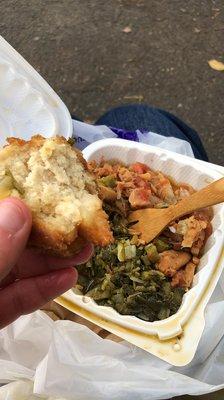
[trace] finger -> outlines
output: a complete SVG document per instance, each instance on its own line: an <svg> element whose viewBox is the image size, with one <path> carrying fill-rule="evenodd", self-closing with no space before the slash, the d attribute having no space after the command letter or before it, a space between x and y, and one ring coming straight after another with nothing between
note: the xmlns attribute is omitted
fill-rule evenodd
<svg viewBox="0 0 224 400"><path fill-rule="evenodd" d="M87 262L93 255L94 251L94 247L92 243L88 243L78 254L71 258L66 260L69 260L75 264L73 265L79 265Z"/></svg>
<svg viewBox="0 0 224 400"><path fill-rule="evenodd" d="M32 222L31 214L28 208L23 202L16 198L8 198L0 201L0 280L9 273L10 270L15 264L22 251L23 251L29 236L31 228Z"/></svg>
<svg viewBox="0 0 224 400"><path fill-rule="evenodd" d="M92 243L87 243L87 245L77 254L72 257L64 259L50 256L48 256L46 261L48 265L53 265L60 268L64 266L73 266L82 264L88 261L92 256L94 251L94 247Z"/></svg>
<svg viewBox="0 0 224 400"><path fill-rule="evenodd" d="M17 274L17 278L23 278L43 274L49 272L53 270L60 269L77 265L81 264L87 261L93 254L93 245L89 243L80 253L72 257L68 258L60 258L39 253L35 250L31 249L25 249L25 250L19 259L16 266Z"/></svg>
<svg viewBox="0 0 224 400"><path fill-rule="evenodd" d="M73 268L68 268L59 271L55 271L48 274L32 278L25 279L17 281L3 289L0 290L0 329L7 325L22 315L30 313L38 309L48 302L57 297L75 285L77 280L77 271Z"/></svg>
<svg viewBox="0 0 224 400"><path fill-rule="evenodd" d="M93 254L94 249L93 245L89 243L80 253L71 258L64 259L45 255L38 252L32 249L25 249L15 266L5 278L0 282L0 287L4 287L12 283L17 279L21 279L45 274L52 271L81 264L87 261Z"/></svg>

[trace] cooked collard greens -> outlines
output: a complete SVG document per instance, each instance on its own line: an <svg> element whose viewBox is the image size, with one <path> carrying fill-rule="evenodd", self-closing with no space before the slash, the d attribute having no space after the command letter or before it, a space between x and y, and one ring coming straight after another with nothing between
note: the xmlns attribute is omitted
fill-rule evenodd
<svg viewBox="0 0 224 400"><path fill-rule="evenodd" d="M145 164L135 163L128 167L118 164L101 161L98 165L95 161L88 164L90 171L95 174L104 205L104 209L108 214L115 241L107 247L96 247L94 255L90 261L77 267L79 272L78 286L84 295L91 297L100 305L113 307L119 313L125 315L132 315L149 322L164 319L177 312L181 304L184 293L191 285L205 242L211 231L211 210L205 209L174 222L157 238L150 244L141 243L137 236L130 235L127 217L130 210L146 207L168 207L195 191L191 186L184 184L178 184L172 179L159 172L153 171Z"/></svg>

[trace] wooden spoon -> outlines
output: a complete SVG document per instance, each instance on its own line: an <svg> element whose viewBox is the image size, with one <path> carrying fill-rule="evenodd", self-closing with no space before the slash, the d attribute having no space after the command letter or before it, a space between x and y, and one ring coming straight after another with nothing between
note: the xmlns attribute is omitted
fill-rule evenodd
<svg viewBox="0 0 224 400"><path fill-rule="evenodd" d="M183 199L176 204L164 209L147 208L134 211L129 214L129 222L137 222L129 228L131 233L140 235L139 237L146 243L148 243L154 239L165 228L173 221L185 215L197 210L223 202L224 202L224 178L221 178L195 193Z"/></svg>

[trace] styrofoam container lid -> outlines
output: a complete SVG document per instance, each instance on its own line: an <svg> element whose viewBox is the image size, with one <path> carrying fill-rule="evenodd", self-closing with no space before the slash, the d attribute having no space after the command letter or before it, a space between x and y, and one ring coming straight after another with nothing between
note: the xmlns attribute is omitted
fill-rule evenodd
<svg viewBox="0 0 224 400"><path fill-rule="evenodd" d="M4 144L7 137L15 136L24 139L28 139L32 136L39 133L46 137L51 137L57 135L63 136L67 139L72 136L72 120L67 108L60 98L48 84L29 63L0 36L0 131L0 147Z"/></svg>

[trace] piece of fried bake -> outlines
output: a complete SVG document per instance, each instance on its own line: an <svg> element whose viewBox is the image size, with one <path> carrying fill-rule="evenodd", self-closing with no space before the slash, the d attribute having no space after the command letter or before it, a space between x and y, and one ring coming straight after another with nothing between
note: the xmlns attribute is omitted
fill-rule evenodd
<svg viewBox="0 0 224 400"><path fill-rule="evenodd" d="M39 248L51 254L67 257L75 254L89 241L96 245L104 246L109 244L113 239L106 213L102 210L102 203L97 194L97 188L93 177L87 170L86 163L79 151L75 149L62 137L57 137L46 139L38 135L32 137L29 141L13 138L8 139L8 144L0 152L0 194L1 198L12 196L21 198L31 209L33 220L32 232L29 241L29 245Z"/></svg>

